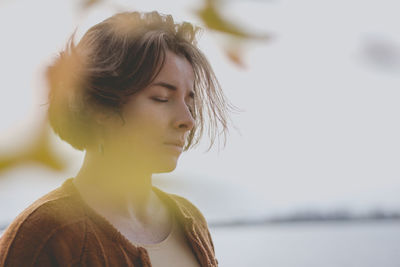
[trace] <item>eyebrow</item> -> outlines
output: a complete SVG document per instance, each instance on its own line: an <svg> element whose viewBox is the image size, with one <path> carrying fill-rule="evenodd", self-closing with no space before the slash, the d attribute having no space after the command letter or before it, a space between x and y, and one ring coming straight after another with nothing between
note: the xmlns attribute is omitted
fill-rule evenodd
<svg viewBox="0 0 400 267"><path fill-rule="evenodd" d="M169 90L173 91L177 91L177 87L171 84L164 82L156 82L158 83L154 83L154 85L163 87ZM189 94L189 95L193 99L195 94L193 90L191 90Z"/></svg>

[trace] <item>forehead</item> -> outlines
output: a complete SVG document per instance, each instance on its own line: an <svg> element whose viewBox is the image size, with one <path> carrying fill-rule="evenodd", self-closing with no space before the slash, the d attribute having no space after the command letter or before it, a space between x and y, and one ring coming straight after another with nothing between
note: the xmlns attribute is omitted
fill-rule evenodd
<svg viewBox="0 0 400 267"><path fill-rule="evenodd" d="M174 85L179 87L183 87L187 89L192 89L194 84L194 73L193 68L189 61L183 56L177 55L173 52L167 51L163 67L160 71L155 80L156 81L164 80L169 82L174 83Z"/></svg>

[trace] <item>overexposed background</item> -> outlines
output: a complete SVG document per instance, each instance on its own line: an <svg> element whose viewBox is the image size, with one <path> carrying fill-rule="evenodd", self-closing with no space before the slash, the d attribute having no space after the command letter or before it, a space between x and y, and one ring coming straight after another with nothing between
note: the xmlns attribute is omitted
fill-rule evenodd
<svg viewBox="0 0 400 267"><path fill-rule="evenodd" d="M223 14L245 28L270 34L272 38L267 42L249 42L244 44L243 53L245 69L229 61L224 52L225 40L219 35L206 30L200 39L199 45L209 59L229 99L244 111L231 117L238 130L232 129L225 149L204 153L208 142L183 155L176 170L172 174L159 175L154 179L162 185L165 178L176 182L177 186L173 189L196 203L210 222L240 218L253 218L310 209L327 210L344 209L359 213L371 210L400 210L400 39L400 3L395 0L225 0ZM79 10L78 1L15 0L0 2L0 153L28 144L46 111L46 91L43 75L44 68L61 49L77 26L78 38L90 27L118 11L112 4L102 3L87 11ZM75 175L84 155L54 138L58 153L71 164L65 172L54 172L33 165L17 168L2 174L0 181L0 224L6 225L25 207L35 199L61 183L66 178ZM195 0L145 1L112 1L128 10L157 11L173 14L177 21L187 20L202 25L192 11L202 3Z"/></svg>

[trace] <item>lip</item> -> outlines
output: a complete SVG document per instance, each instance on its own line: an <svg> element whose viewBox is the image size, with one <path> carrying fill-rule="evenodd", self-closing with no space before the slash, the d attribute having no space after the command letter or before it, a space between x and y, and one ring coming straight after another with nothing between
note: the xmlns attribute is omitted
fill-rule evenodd
<svg viewBox="0 0 400 267"><path fill-rule="evenodd" d="M167 142L165 143L164 143L167 147L176 151L180 153L182 152L183 148L183 144L180 142Z"/></svg>
<svg viewBox="0 0 400 267"><path fill-rule="evenodd" d="M182 148L184 147L184 142L179 140L175 140L177 141L168 141L164 143L168 145L173 145L178 146Z"/></svg>

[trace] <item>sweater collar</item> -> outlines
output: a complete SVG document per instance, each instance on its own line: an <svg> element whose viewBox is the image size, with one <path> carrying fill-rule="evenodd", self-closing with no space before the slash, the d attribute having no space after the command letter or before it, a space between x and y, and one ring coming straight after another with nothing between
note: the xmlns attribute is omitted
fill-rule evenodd
<svg viewBox="0 0 400 267"><path fill-rule="evenodd" d="M170 210L174 212L179 218L178 218L182 223L191 225L196 221L195 214L179 200L177 196L166 192L153 185L152 189L156 194L162 201L162 202L166 204ZM67 189L67 191L74 195L78 196L81 201L86 208L87 209L92 210L83 200L78 190L73 183L73 177L69 177L63 184L63 187Z"/></svg>
<svg viewBox="0 0 400 267"><path fill-rule="evenodd" d="M152 189L168 207L178 217L178 221L183 225L185 232L192 244L190 245L197 244L193 247L198 258L203 266L217 266L215 259L211 256L213 252L207 251L211 248L207 249L201 245L201 240L198 239L201 234L197 229L202 229L202 225L200 225L200 221L189 207L183 203L186 203L181 200L179 196L165 192L157 187L153 186ZM62 187L72 196L79 201L85 211L86 215L93 219L103 230L104 228L106 234L110 235L113 240L127 244L126 249L128 249L131 253L140 257L147 258L146 253L144 248L134 245L121 234L108 220L88 206L83 200L78 190L73 183L73 178L69 178L63 183Z"/></svg>

